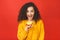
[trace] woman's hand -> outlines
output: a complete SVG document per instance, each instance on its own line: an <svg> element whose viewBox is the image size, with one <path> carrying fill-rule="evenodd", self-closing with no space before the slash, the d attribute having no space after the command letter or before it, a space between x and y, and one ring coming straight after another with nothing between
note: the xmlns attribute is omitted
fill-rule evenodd
<svg viewBox="0 0 60 40"><path fill-rule="evenodd" d="M29 31L29 29L33 26L30 24L26 24L25 31Z"/></svg>

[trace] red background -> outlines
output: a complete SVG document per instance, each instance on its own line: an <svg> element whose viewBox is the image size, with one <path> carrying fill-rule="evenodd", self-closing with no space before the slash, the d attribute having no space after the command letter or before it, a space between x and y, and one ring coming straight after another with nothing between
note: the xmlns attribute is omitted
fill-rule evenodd
<svg viewBox="0 0 60 40"><path fill-rule="evenodd" d="M19 9L21 8L21 6L27 2L31 2L30 1L34 2L35 4L38 8L40 12L45 25L45 40L60 40L60 17L59 19L60 15L60 2L59 4L60 1L58 0L29 0L31 1L28 0L0 0L0 40L17 40L17 35L16 37L17 33L17 28L18 22L17 21Z"/></svg>

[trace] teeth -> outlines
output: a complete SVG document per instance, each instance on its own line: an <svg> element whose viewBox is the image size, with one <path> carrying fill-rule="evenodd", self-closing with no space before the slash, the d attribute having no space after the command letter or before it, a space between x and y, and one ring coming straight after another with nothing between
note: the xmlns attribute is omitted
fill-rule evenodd
<svg viewBox="0 0 60 40"><path fill-rule="evenodd" d="M28 16L31 17L33 16Z"/></svg>
<svg viewBox="0 0 60 40"><path fill-rule="evenodd" d="M31 17L33 16L28 16Z"/></svg>

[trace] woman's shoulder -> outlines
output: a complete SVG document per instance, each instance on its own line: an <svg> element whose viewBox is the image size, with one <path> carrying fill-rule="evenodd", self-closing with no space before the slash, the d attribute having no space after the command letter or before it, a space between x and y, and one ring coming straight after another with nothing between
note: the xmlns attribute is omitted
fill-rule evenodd
<svg viewBox="0 0 60 40"><path fill-rule="evenodd" d="M44 23L42 19L37 21L37 25L44 25Z"/></svg>
<svg viewBox="0 0 60 40"><path fill-rule="evenodd" d="M38 23L43 23L43 20L41 19L36 22Z"/></svg>
<svg viewBox="0 0 60 40"><path fill-rule="evenodd" d="M26 23L26 20L22 20L22 21L17 22L20 24Z"/></svg>

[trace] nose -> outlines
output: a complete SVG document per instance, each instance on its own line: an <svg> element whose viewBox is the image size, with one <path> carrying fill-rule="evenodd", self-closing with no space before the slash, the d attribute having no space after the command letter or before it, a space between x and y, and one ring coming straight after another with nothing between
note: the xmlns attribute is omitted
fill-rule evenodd
<svg viewBox="0 0 60 40"><path fill-rule="evenodd" d="M30 10L28 14L30 15L31 14Z"/></svg>

